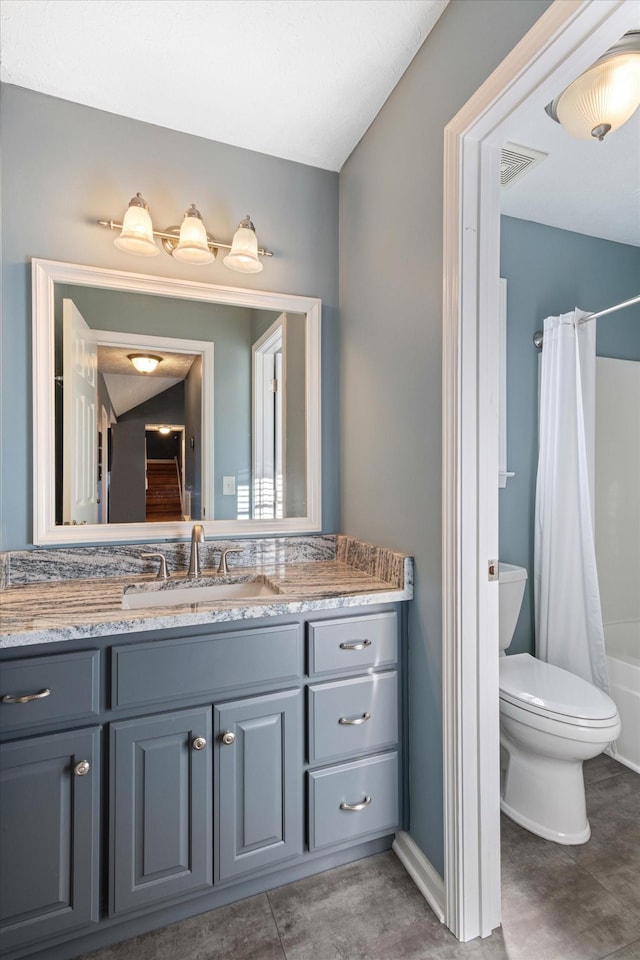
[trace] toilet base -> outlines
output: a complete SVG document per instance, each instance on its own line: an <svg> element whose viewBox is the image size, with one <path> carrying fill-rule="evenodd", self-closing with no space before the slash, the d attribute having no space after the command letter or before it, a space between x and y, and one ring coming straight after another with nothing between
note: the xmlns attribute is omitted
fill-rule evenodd
<svg viewBox="0 0 640 960"><path fill-rule="evenodd" d="M591 832L586 813L585 794L581 760L555 758L536 755L513 741L503 732L501 738L503 752L501 794L501 808L504 813L521 826L542 838L565 845L583 844L590 838Z"/></svg>
<svg viewBox="0 0 640 960"><path fill-rule="evenodd" d="M569 834L561 834L547 828L540 824L529 819L520 812L509 806L502 798L500 803L501 811L516 823L534 834L551 841L567 845L573 845L584 844L590 839L591 833L589 822L587 821L585 830L580 833L568 835Z"/></svg>

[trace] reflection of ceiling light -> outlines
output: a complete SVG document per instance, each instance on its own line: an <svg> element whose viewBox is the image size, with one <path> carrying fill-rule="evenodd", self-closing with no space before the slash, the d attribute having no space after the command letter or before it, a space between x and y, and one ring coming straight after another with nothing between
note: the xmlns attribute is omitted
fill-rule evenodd
<svg viewBox="0 0 640 960"><path fill-rule="evenodd" d="M192 264L210 263L216 256L219 248L228 250L229 254L224 259L225 265L232 270L245 273L256 273L264 269L260 257L269 257L273 255L270 251L258 247L254 226L248 215L240 222L231 244L217 240L207 232L200 213L194 203L187 209L181 227L171 226L164 231L154 230L149 212L148 204L138 192L130 202L122 223L114 220L99 220L98 224L109 229L121 231L114 242L118 248L128 253L144 256L155 256L159 250L154 238L160 238L164 251L179 261Z"/></svg>
<svg viewBox="0 0 640 960"><path fill-rule="evenodd" d="M602 141L607 134L620 128L633 114L640 105L640 31L629 31L555 99L544 108L549 116L564 127L572 135L580 139L597 139Z"/></svg>
<svg viewBox="0 0 640 960"><path fill-rule="evenodd" d="M162 426L157 429L160 434L167 435L171 432L171 427L167 426Z"/></svg>
<svg viewBox="0 0 640 960"><path fill-rule="evenodd" d="M158 356L149 354L129 354L128 358L139 373L152 373L163 359Z"/></svg>

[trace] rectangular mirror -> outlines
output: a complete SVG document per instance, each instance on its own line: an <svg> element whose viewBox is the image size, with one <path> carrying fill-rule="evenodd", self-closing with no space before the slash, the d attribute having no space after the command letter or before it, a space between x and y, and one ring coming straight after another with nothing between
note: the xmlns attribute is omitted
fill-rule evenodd
<svg viewBox="0 0 640 960"><path fill-rule="evenodd" d="M34 413L34 544L124 542L186 537L194 521L203 522L208 536L302 533L321 530L320 371L320 300L155 277L33 259ZM153 366L147 373L136 367Z"/></svg>

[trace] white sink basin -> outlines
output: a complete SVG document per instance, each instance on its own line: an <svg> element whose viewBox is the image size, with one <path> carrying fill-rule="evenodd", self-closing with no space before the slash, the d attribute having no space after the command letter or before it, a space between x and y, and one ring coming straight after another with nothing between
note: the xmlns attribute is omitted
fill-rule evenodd
<svg viewBox="0 0 640 960"><path fill-rule="evenodd" d="M237 599L255 599L275 596L280 592L269 583L265 577L259 576L220 579L204 578L193 581L171 581L129 585L123 590L122 609L128 610L155 607L159 607L212 602Z"/></svg>

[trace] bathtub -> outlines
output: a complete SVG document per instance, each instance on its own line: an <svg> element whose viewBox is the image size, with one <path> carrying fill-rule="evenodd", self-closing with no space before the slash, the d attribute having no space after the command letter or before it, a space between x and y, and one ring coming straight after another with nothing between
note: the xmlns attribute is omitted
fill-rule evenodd
<svg viewBox="0 0 640 960"><path fill-rule="evenodd" d="M610 754L622 763L640 774L640 621L626 621L606 624L604 628L610 686L610 695L616 704L622 723L622 732L617 741L617 752Z"/></svg>

